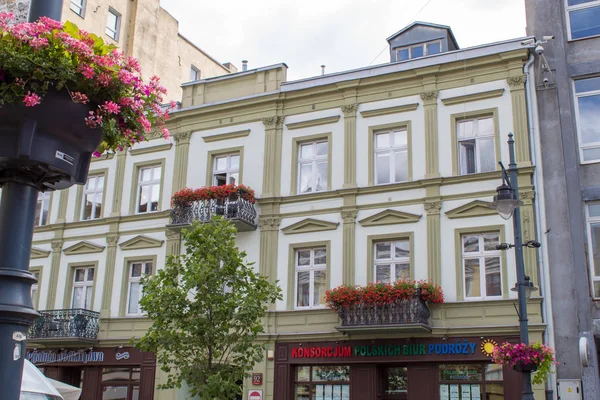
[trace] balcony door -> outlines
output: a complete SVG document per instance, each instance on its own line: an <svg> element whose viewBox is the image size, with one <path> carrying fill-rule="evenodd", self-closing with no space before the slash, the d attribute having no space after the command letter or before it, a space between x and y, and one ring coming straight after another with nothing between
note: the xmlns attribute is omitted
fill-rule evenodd
<svg viewBox="0 0 600 400"><path fill-rule="evenodd" d="M91 310L91 306L94 277L94 267L82 267L80 268L76 268L74 272L72 300L71 307L73 309L84 309Z"/></svg>

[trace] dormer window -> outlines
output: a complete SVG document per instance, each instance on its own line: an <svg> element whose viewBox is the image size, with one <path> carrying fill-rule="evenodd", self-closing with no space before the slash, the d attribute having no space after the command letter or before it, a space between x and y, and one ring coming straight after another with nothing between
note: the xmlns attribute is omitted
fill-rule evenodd
<svg viewBox="0 0 600 400"><path fill-rule="evenodd" d="M440 53L442 47L441 40L437 40L435 41L427 42L405 47L403 47L396 49L397 55L397 61L403 61L411 59L419 58L424 56L436 54Z"/></svg>

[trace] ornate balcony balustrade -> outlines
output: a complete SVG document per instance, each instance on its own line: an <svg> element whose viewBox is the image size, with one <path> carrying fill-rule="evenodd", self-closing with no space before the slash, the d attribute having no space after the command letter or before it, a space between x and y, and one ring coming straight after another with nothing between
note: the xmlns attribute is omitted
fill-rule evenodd
<svg viewBox="0 0 600 400"><path fill-rule="evenodd" d="M253 203L236 195L232 195L227 198L219 199L213 199L193 201L188 204L174 204L171 214L172 225L184 225L189 224L194 221L209 222L215 216L221 216L232 221L239 231L252 231L257 229L256 220L257 214Z"/></svg>
<svg viewBox="0 0 600 400"><path fill-rule="evenodd" d="M99 329L99 313L84 309L64 309L60 310L45 310L39 311L40 316L34 323L29 332L29 341L60 341L71 340L96 341Z"/></svg>

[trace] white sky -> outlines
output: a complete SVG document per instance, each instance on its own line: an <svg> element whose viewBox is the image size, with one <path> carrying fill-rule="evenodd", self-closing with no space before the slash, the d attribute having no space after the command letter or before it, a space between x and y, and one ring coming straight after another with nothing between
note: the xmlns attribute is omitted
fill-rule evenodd
<svg viewBox="0 0 600 400"><path fill-rule="evenodd" d="M319 75L321 63L326 65L326 74L389 62L386 38L416 20L451 26L460 47L464 48L482 44L525 36L525 17L524 0L266 0L161 0L161 5L179 21L180 32L221 63L231 62L241 70L241 59L249 60L248 69L284 62L288 65L288 81Z"/></svg>

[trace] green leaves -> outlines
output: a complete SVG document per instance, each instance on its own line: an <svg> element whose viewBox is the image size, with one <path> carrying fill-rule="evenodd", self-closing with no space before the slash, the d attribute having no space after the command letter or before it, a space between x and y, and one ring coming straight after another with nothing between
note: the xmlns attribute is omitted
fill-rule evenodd
<svg viewBox="0 0 600 400"><path fill-rule="evenodd" d="M154 275L143 279L143 296L140 302L142 308L153 321L153 325L137 345L141 350L154 352L168 375L164 388L180 387L185 380L192 395L201 395L202 400L222 400L235 399L236 394L241 394L241 388L238 384L264 356L264 347L255 340L264 330L262 322L268 305L281 298L281 291L279 287L254 271L253 264L245 260L246 255L236 248L236 228L224 219L214 219L211 223L203 224L196 223L183 233L186 249L184 256L170 256L165 267Z"/></svg>

